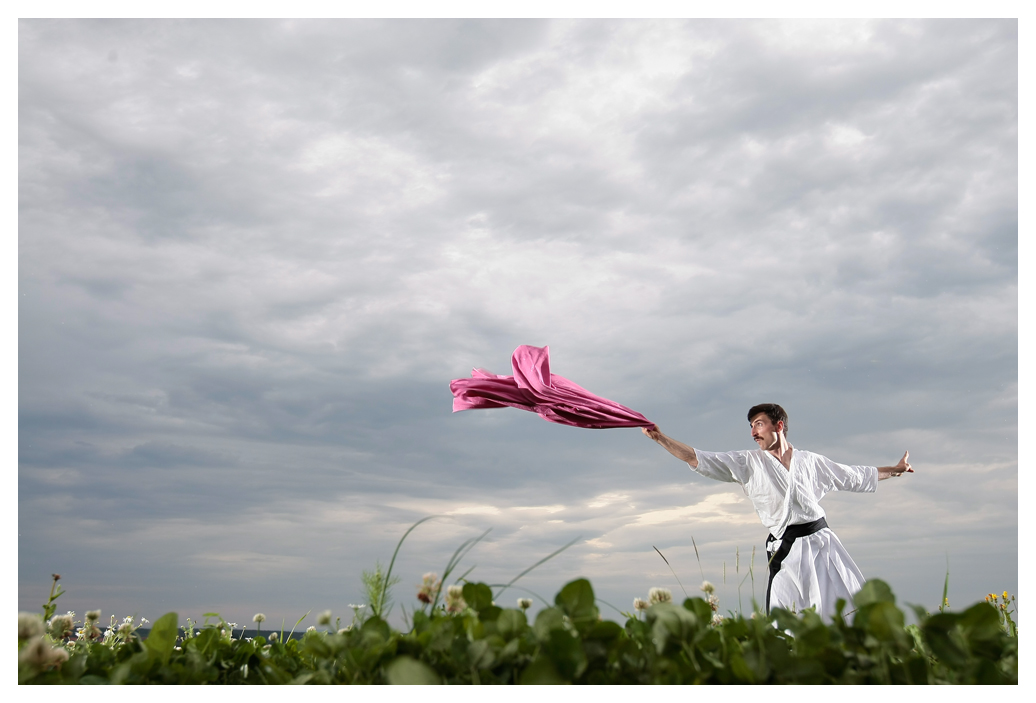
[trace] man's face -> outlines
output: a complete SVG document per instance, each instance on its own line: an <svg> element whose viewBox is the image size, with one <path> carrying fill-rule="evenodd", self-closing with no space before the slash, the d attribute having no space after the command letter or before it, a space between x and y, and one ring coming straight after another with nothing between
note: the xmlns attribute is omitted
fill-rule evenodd
<svg viewBox="0 0 1036 703"><path fill-rule="evenodd" d="M778 422L775 426L765 413L759 413L750 420L750 429L753 440L758 444L761 449L768 450L777 446L779 442L779 434L783 429L783 422Z"/></svg>

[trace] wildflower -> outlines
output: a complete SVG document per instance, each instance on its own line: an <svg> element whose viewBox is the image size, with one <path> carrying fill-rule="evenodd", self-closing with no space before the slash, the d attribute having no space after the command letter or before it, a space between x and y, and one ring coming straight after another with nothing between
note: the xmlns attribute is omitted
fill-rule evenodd
<svg viewBox="0 0 1036 703"><path fill-rule="evenodd" d="M44 633L44 626L41 618L34 613L20 612L18 616L18 640L25 640L40 636Z"/></svg>
<svg viewBox="0 0 1036 703"><path fill-rule="evenodd" d="M718 613L714 613L712 617L711 624L714 627L721 625L723 621L723 616Z"/></svg>
<svg viewBox="0 0 1036 703"><path fill-rule="evenodd" d="M701 587L701 591L705 593L710 595L714 593L715 589L713 585L707 580L702 582Z"/></svg>
<svg viewBox="0 0 1036 703"><path fill-rule="evenodd" d="M316 632L316 627L314 626L309 626L306 631L307 632Z"/></svg>
<svg viewBox="0 0 1036 703"><path fill-rule="evenodd" d="M436 574L430 572L425 574L418 592L417 597L421 602L428 604L432 603L437 596L441 587L441 582L438 582Z"/></svg>
<svg viewBox="0 0 1036 703"><path fill-rule="evenodd" d="M277 641L278 639L278 633L276 632L272 632L269 637L269 642L273 643Z"/></svg>
<svg viewBox="0 0 1036 703"><path fill-rule="evenodd" d="M26 644L19 653L19 666L24 665L37 670L45 670L53 666L59 666L69 658L68 652L62 647L51 647L41 635Z"/></svg>
<svg viewBox="0 0 1036 703"><path fill-rule="evenodd" d="M132 623L123 622L119 625L118 630L118 634L124 637L128 637L133 631Z"/></svg>
<svg viewBox="0 0 1036 703"><path fill-rule="evenodd" d="M708 595L708 602L711 608L714 612L718 612L718 604L719 600L718 597L713 594Z"/></svg>
<svg viewBox="0 0 1036 703"><path fill-rule="evenodd" d="M329 625L331 621L332 614L332 610L325 610L320 613L317 618L317 624L323 626Z"/></svg>
<svg viewBox="0 0 1036 703"><path fill-rule="evenodd" d="M101 610L92 610L86 612L86 619L91 622L95 622L98 621L101 615Z"/></svg>
<svg viewBox="0 0 1036 703"><path fill-rule="evenodd" d="M463 597L463 587L457 584L448 586L445 605L447 612L454 613L461 612L467 605Z"/></svg>
<svg viewBox="0 0 1036 703"><path fill-rule="evenodd" d="M1008 592L1005 590L1003 593L1003 600L1006 601L1009 599Z"/></svg>
<svg viewBox="0 0 1036 703"><path fill-rule="evenodd" d="M672 594L670 590L665 588L657 587L649 590L649 601L651 605L659 603L672 603Z"/></svg>
<svg viewBox="0 0 1036 703"><path fill-rule="evenodd" d="M338 630L336 633L340 635L348 632L352 630L352 626L351 625L344 628Z"/></svg>
<svg viewBox="0 0 1036 703"><path fill-rule="evenodd" d="M528 598L518 598L517 601L518 607L525 611L532 606L532 599Z"/></svg>
<svg viewBox="0 0 1036 703"><path fill-rule="evenodd" d="M266 618L265 614L261 613L256 613L253 617L253 621L257 623L261 623L265 621L267 619Z"/></svg>
<svg viewBox="0 0 1036 703"><path fill-rule="evenodd" d="M633 602L634 608L637 611L642 611L647 610L650 604L642 598L635 598Z"/></svg>
<svg viewBox="0 0 1036 703"><path fill-rule="evenodd" d="M145 624L148 624L150 621L145 618L141 617L140 620L140 622L138 626L141 626Z"/></svg>
<svg viewBox="0 0 1036 703"><path fill-rule="evenodd" d="M73 622L74 613L69 612L67 615L56 615L52 617L48 624L48 631L52 638L56 640L62 640L71 635L73 631Z"/></svg>

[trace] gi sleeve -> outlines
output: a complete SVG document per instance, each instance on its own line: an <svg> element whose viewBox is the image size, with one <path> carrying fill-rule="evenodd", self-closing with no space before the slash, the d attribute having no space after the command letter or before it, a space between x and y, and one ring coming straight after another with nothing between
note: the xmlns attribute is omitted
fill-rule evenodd
<svg viewBox="0 0 1036 703"><path fill-rule="evenodd" d="M816 463L818 484L821 496L831 491L875 492L878 478L878 469L873 466L852 466L840 464L820 455L813 455Z"/></svg>
<svg viewBox="0 0 1036 703"><path fill-rule="evenodd" d="M737 483L743 486L749 481L750 471L747 452L742 451L722 452L711 452L695 449L698 465L694 470L701 475L714 480Z"/></svg>

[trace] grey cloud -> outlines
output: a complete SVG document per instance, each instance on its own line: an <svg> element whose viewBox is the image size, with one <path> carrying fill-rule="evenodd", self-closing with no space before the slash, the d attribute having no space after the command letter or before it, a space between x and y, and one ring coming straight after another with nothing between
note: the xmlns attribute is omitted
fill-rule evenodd
<svg viewBox="0 0 1036 703"><path fill-rule="evenodd" d="M514 410L451 414L447 382L478 366L504 374L517 344L550 344L555 372L643 412L675 436L710 450L747 446L743 412L763 397L791 410L794 443L841 461L894 462L909 447L919 473L872 496L832 496L831 519L866 573L884 575L906 599L935 603L949 552L961 601L1017 582L1017 22L1008 21L737 22L343 21L31 21L19 24L19 591L29 609L52 571L68 572L71 608L222 610L236 618L358 602L358 571L387 556L406 527L432 511L454 514L416 530L400 566L408 582L440 567L462 540L495 528L471 557L486 580L505 579L580 534L584 540L523 583L547 596L575 574L590 575L606 600L622 606L652 585L676 585L650 545L662 547L688 586L695 582L694 535L711 581L762 540L744 501L691 508L739 494L695 476L633 431L598 432L555 426ZM910 536L895 544L869 528L898 518ZM646 524L636 516L665 509L678 518ZM629 501L587 507L606 494L629 495ZM978 486L962 465L983 467ZM517 508L564 505L556 514Z"/></svg>

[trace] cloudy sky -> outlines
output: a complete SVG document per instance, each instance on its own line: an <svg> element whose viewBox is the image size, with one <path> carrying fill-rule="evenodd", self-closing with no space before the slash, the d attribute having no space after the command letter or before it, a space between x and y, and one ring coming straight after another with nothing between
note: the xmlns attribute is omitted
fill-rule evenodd
<svg viewBox="0 0 1036 703"><path fill-rule="evenodd" d="M601 598L623 610L652 586L680 587L652 547L661 548L691 592L704 576L719 586L722 610L738 608L738 586L766 533L739 488L702 478L634 430L586 430L555 425L513 409L452 414L448 383L478 366L503 375L518 344L550 345L553 371L645 414L667 433L703 450L753 449L744 412L756 402L777 401L790 411L790 442L848 464L893 465L908 448L916 474L881 483L876 494L832 494L824 502L829 521L866 575L886 579L902 601L938 606L948 558L952 607L1018 585L1018 122L1016 21L39 21L19 23L18 592L20 609L38 609L54 571L62 574L64 609L193 617L214 610L241 624L262 610L273 623L362 601L359 573L389 559L403 531L426 515L399 552L396 602L410 610L423 572L440 572L457 545L492 528L461 565L476 579L499 584L573 539L575 545L517 583L548 599L570 578L589 576ZM765 589L761 557L756 556L756 597Z"/></svg>

